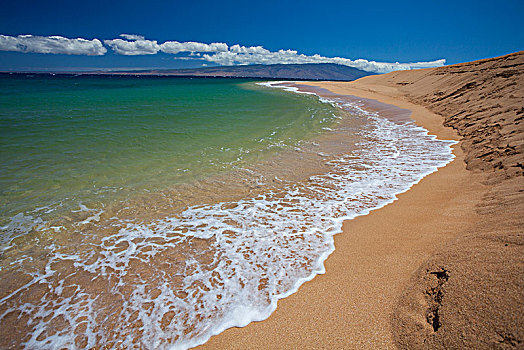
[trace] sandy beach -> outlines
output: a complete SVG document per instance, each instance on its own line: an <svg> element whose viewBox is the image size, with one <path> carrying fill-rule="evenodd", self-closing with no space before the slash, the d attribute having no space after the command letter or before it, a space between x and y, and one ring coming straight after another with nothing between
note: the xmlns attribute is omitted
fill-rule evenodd
<svg viewBox="0 0 524 350"><path fill-rule="evenodd" d="M393 203L364 216L345 222L342 233L335 237L336 250L325 263L326 273L303 285L297 293L279 302L277 310L265 321L253 323L244 328L232 328L213 338L199 348L216 349L257 349L462 348L522 348L524 344L524 221L523 151L524 145L522 121L524 110L524 52L508 56L445 67L392 73L362 78L354 82L309 82L305 84L321 87L336 93L375 100L411 110L415 122L440 138L461 141L454 147L455 161L425 178Z"/></svg>

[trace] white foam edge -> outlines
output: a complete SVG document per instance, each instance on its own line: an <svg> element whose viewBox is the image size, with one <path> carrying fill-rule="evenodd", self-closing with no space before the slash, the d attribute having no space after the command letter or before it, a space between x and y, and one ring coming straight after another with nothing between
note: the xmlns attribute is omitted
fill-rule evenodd
<svg viewBox="0 0 524 350"><path fill-rule="evenodd" d="M333 218L333 227L323 234L330 236L329 249L318 258L317 262L310 275L306 277L298 279L291 289L284 293L276 295L269 306L262 312L247 308L235 313L235 315L242 314L242 317L232 317L230 321L221 324L211 329L211 331L204 336L191 339L169 347L172 350L180 350L193 348L206 343L212 337L218 335L227 329L235 327L242 328L253 322L265 321L276 309L278 305L278 301L296 293L303 284L314 279L317 275L326 274L325 262L330 255L335 251L334 236L343 232L342 228L344 222L358 217L367 215L373 211L380 209L398 200L398 195L405 193L427 176L437 171L452 162L456 157L451 146L458 144L458 141L450 140L439 140L437 136L429 134L428 130L414 123L410 126L424 132L432 140L446 141L451 149L448 159L420 174L417 179L410 184L405 188L392 195L392 199L386 200L373 207L368 208L359 213L338 218ZM299 92L298 88L281 86L275 86L294 93L317 94L306 92ZM274 84L282 83L284 82L266 82L257 84L270 87ZM354 107L367 114L372 114L359 106L353 105ZM338 104L334 104L340 108Z"/></svg>
<svg viewBox="0 0 524 350"><path fill-rule="evenodd" d="M373 211L380 209L398 200L398 195L405 193L427 176L435 172L440 168L445 166L456 158L452 153L450 159L442 165L436 166L429 171L420 175L418 179L412 183L409 187L396 193L392 199L385 201L374 207L365 209L361 213L333 219L337 228L325 233L331 237L328 250L317 259L318 264L309 276L299 279L289 291L275 296L275 299L262 313L248 308L243 309L242 317L234 318L227 322L221 324L203 337L198 338L194 338L189 341L180 343L169 347L172 350L181 350L193 348L206 343L212 337L218 335L227 329L236 327L241 328L245 327L252 322L258 322L266 320L276 309L278 305L278 301L296 293L303 284L314 279L318 275L326 274L325 262L330 255L335 251L335 247L333 237L343 232L342 228L345 221L352 220L358 217L367 215ZM453 145L459 143L456 141L452 141ZM242 313L235 311L235 315ZM250 314L250 318L245 316ZM432 135L435 140L436 136Z"/></svg>
<svg viewBox="0 0 524 350"><path fill-rule="evenodd" d="M254 321L262 321L266 319L276 310L279 300L287 297L297 292L302 284L311 280L318 275L326 273L325 262L335 249L333 236L342 232L342 226L344 221L353 219L359 216L367 215L372 211L383 207L394 202L398 199L398 195L406 192L428 175L435 172L440 168L450 163L456 156L451 152L446 152L447 160L436 161L437 165L430 167L424 172L417 175L411 183L407 183L395 193L388 200L384 200L373 207L365 209L361 212L337 218L332 218L332 225L324 233L329 239L328 250L318 257L312 270L308 276L298 279L289 290L282 294L274 295L269 305L262 310L258 311L247 307L235 311L231 316L228 321L214 326L210 326L209 331L205 335L198 337L173 345L166 345L171 349L185 349L197 346L206 343L211 337L220 333L229 328L236 327L244 327ZM433 140L437 140L436 136L430 135L428 130L411 122L409 127L418 129L423 132ZM358 109L367 114L374 114L354 105L347 105ZM447 142L450 146L459 143L456 141L438 140ZM304 93L294 89L290 88L286 91L297 93ZM95 210L79 207L85 211L90 211ZM98 213L96 213L90 218L94 219ZM344 107L336 104L340 108ZM314 93L305 93L315 95ZM278 82L270 82L274 84Z"/></svg>
<svg viewBox="0 0 524 350"><path fill-rule="evenodd" d="M299 94L312 95L318 98L320 102L330 104L336 107L341 107L337 103L331 100L322 97L313 92L302 91L298 88L293 86L278 85L280 84L289 83L298 83L295 81L269 81L267 82L257 82L256 84L260 86L265 86L265 87L282 89L282 90Z"/></svg>

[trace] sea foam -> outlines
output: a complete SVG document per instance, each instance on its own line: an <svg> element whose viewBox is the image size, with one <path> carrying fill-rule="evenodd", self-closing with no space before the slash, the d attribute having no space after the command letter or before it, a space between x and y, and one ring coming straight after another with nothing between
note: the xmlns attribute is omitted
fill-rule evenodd
<svg viewBox="0 0 524 350"><path fill-rule="evenodd" d="M366 120L366 126L359 131L360 142L356 151L339 154L320 154L330 171L310 177L306 182L288 183L283 188L270 190L251 198L189 207L179 213L150 221L137 222L114 217L104 224L112 233L103 235L83 235L71 246L52 244L44 248L46 256L40 268L30 272L31 278L27 283L0 300L6 307L0 315L0 324L15 312L33 330L24 343L25 348L88 348L102 344L115 348L146 348L185 349L204 343L211 337L230 327L243 327L252 322L266 319L276 308L278 300L296 292L303 283L325 272L324 262L334 249L333 236L341 232L342 222L394 202L396 196L453 159L451 146L456 142L439 140L412 122L397 123L365 110L355 102L334 97L322 99ZM93 214L78 223L79 231L99 223L101 212L84 207L79 210ZM22 217L12 224L22 231ZM40 298L33 298L34 290L42 290ZM283 87L292 92L304 93L296 88ZM23 258L13 264L24 265ZM278 87L277 82L264 85Z"/></svg>

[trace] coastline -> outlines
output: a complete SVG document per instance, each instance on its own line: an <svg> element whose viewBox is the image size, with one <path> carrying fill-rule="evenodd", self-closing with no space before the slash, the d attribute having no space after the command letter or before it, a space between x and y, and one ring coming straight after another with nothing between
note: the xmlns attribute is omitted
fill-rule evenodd
<svg viewBox="0 0 524 350"><path fill-rule="evenodd" d="M277 310L265 321L253 323L244 328L229 329L199 347L212 349L323 348L514 348L523 344L523 321L524 250L522 210L524 205L522 186L522 130L520 126L524 97L521 91L524 81L522 68L524 54L521 52L501 57L439 68L400 72L362 78L354 82L308 82L303 84L324 88L335 93L373 100L410 110L416 123L442 139L462 140L454 148L455 160L422 180L405 193L399 195L397 201L367 215L344 222L343 233L335 236L335 250L325 263L326 273L301 286L297 293L279 301Z"/></svg>
<svg viewBox="0 0 524 350"><path fill-rule="evenodd" d="M26 274L33 279L24 285L15 268L6 270L1 321L7 320L5 346L45 347L58 338L84 347L102 343L115 346L110 339L122 338L120 344L149 346L179 340L173 348L195 346L211 338L202 348L412 348L517 348L524 343L524 191L522 158L524 151L524 52L502 57L441 68L398 72L347 82L275 83L300 93L315 93L338 120L334 129L325 124L319 137L267 161L241 170L249 199L192 207L177 216L166 216L173 204L145 198L113 217L111 208L99 212L82 204L67 221L103 235L90 235L85 239L69 240L70 230L51 238L64 245L40 245L50 259L34 262L45 274ZM125 226L108 225L126 215L137 219L141 202L147 205L147 221ZM214 327L202 321L205 310L218 310L220 305L233 312L221 314L224 322ZM70 310L69 328L56 315L56 309ZM349 119L335 114L334 105L355 112ZM303 186L286 187L287 180L304 175ZM273 183L258 182L264 169L274 175ZM83 294L61 287L70 284L85 286ZM260 223L272 230L251 230L251 223ZM32 267L32 263L13 254L13 261ZM337 205L317 206L318 200L326 198ZM87 304L62 295L86 296ZM30 252L34 245L22 243L20 252ZM280 171L289 178L271 172L277 165L285 165ZM218 184L241 174L227 173ZM120 304L124 306L115 317L108 317ZM310 232L319 237L318 244L308 239ZM283 190L264 195L266 187ZM102 248L92 260L93 245ZM196 260L204 268L186 266ZM149 332L157 324L164 333ZM43 232L64 226L41 227ZM299 273L309 266L309 277ZM227 226L220 236L212 233ZM167 281L158 278L166 270ZM256 308L266 302L271 308Z"/></svg>
<svg viewBox="0 0 524 350"><path fill-rule="evenodd" d="M407 190L411 187L413 183L418 182L423 176L436 170L436 167L442 166L452 160L450 144L455 142L441 141L435 140L433 136L429 135L421 128L416 127L412 122L408 127L397 123L392 120L388 121L387 118L377 118L373 116L367 116L366 111L359 111L359 107L354 107L356 113L353 118L345 118L341 117L341 121L337 124L337 128L333 129L333 132L329 132L323 133L321 137L315 138L315 142L302 145L300 152L296 148L285 153L289 153L289 158L284 156L284 153L281 153L282 159L287 159L287 161L279 161L280 164L285 164L287 169L292 168L295 172L300 169L304 168L304 171L298 171L299 176L307 176L307 171L314 171L309 167L313 164L319 163L325 167L325 172L319 171L319 174L329 174L328 164L324 160L329 159L330 155L337 160L336 164L332 168L333 174L337 175L333 181L329 180L325 182L319 177L316 181L323 181L319 183L326 188L322 192L322 196L329 195L330 191L333 197L328 197L337 200L350 198L344 194L356 194L356 201L352 201L350 205L344 205L340 207L341 211L347 215L337 218L336 221L326 221L322 219L331 217L332 213L328 211L316 216L320 219L310 226L313 227L322 227L326 229L318 229L318 232L336 232L328 230L331 227L336 228L337 233L340 229L344 217L348 218L357 215L362 215L368 211L367 209L379 207L394 200L396 194ZM289 228L289 225L294 225L299 233L303 229L299 227L302 217L295 210L299 209L294 205L290 205L284 202L282 206L287 205L294 209L290 211L285 210L280 217L286 224L286 228L282 225L278 225L279 219L273 216L272 225L276 223L275 228L276 232L283 234L276 237L270 237L269 242L275 242L275 246L280 247L285 247L289 246L293 251L288 253L288 256L295 258L281 260L275 266L280 270L284 265L286 274L292 275L294 266L285 265L288 261L294 264L299 260L298 256L303 253L314 255L315 252L322 254L320 258L314 261L314 275L318 272L323 272L324 267L323 262L327 256L333 249L332 234L326 235L321 235L326 239L319 242L327 242L324 246L320 245L304 247L290 245L287 241L281 242L288 237L297 237L294 235L286 235L286 230L293 229L293 227ZM141 239L135 247L135 242L126 243L129 246L133 246L133 251L136 246L138 252L140 252L150 246L147 235L150 232L147 227L152 227L147 224L145 226L139 225L131 227L129 231L120 229L118 233L112 233L110 240L112 241L105 240L104 246L109 245L109 250L116 250L116 254L120 253L121 246L126 244L120 244L120 247L114 248L121 239L130 240L138 231L146 227L146 237L145 241ZM110 330L115 334L122 334L127 330L132 335L141 324L147 324L143 321L154 324L155 318L147 320L140 319L138 323L135 319L126 320L124 323L116 319L117 323L112 321L104 322L104 329ZM314 215L316 206L317 198L313 196L309 197L309 190L315 183L315 178L307 177L307 182L304 188L304 197L300 197L302 192L294 195L294 198L305 198L304 205L312 204L306 214L306 218ZM93 265L98 266L99 260L95 260L95 263L90 262L89 259L83 259L78 253L83 251L75 248L76 252L74 256L67 256L70 260L73 259L76 261L75 266L71 266L71 272L76 271L86 271L93 268ZM204 246L202 250L206 252L205 260L205 265L216 272L217 266L209 263L211 259L207 258L211 255L214 255L218 259L212 261L225 261L223 253L219 258L214 254L209 254L213 247L214 241L209 239L210 243L208 247L204 236L204 239L194 240L199 246ZM167 229L155 230L151 230L154 235L153 239L156 243L166 237L162 237L163 233L176 231L181 226L181 222L176 220L167 222L160 221L162 227L167 226ZM178 245L175 249L169 250L174 247L171 242L166 242L165 247L166 249L160 252L160 261L180 259L171 255L173 253L178 255L186 249L182 244ZM249 313L250 309L249 305L244 310L244 314L240 313L232 317L226 317L225 320L230 323L225 325L234 326L241 326L247 324L243 319L251 317ZM159 267L145 271L139 267L139 269L134 269L135 266L129 268L127 276L133 276L126 281L131 285L134 283L133 278L139 273L141 278L148 278L150 271L159 271ZM247 276L238 270L230 274L225 270L229 282L238 277L245 281L249 281L258 282L257 275L253 276ZM112 219L111 211L106 211L107 214L100 213L81 221L86 224L90 224L91 219L104 224L106 218ZM43 344L46 339L39 336L40 339L35 339L39 332L34 332L30 334L32 338L28 346L35 347L42 346L37 343ZM358 165L354 168L355 172L351 172L352 166L352 161L358 154L365 159L364 165L368 165L361 168ZM432 160L431 161L420 164L420 159L416 156L422 153L430 147L433 151L427 158ZM337 164L344 163L344 159L339 157L339 155L347 155L349 150L361 149L361 153L357 152L353 153L347 160L348 167L343 166L337 167ZM74 341L77 342L77 340L86 346L95 342L101 342L99 337L96 341L91 332L89 339L75 338ZM16 322L11 315L10 323L21 333L25 330L24 325L27 322ZM245 212L251 209L250 207L254 202L243 201L241 204L241 210L237 209L237 213ZM267 318L276 305L276 301L272 301L271 310L266 312L260 316L255 315L256 319L261 320ZM172 317L175 322L179 322L183 317L174 317L174 313L169 312L163 313L167 310L160 310L160 316L165 315L168 317ZM235 255L233 251L230 250L233 254L229 260L241 262L249 258L244 255L240 256ZM353 130L362 130L363 142L358 142L359 139L352 136L348 138L348 135L357 134ZM152 296L155 300L155 305L163 307L165 298ZM263 245L259 245L260 250L253 255L260 256L269 250ZM235 207L226 208L222 207L217 212L221 215L226 211L232 209L232 214L235 214ZM239 230L239 233L246 234L247 238L252 237L253 231L249 230ZM371 130L361 129L358 126L358 122L366 125L369 121ZM142 284L150 287L156 285L156 281L152 280L142 282ZM331 111L336 112L331 105L333 102L321 101L325 103L325 107ZM249 287L250 295L256 294L256 288L260 286L260 284ZM143 299L148 300L147 290L142 296L142 300L135 305L143 305ZM294 94L276 92L297 99L303 99ZM354 181L344 180L343 176L347 174L347 170L351 176L350 179L354 179ZM309 240L291 238L291 242L296 241L299 245L301 241L309 242ZM196 305L194 294L187 305ZM280 182L290 179L284 173L284 177L278 176ZM301 284L304 279L299 279L296 285L294 285L292 291L298 288L298 284ZM97 296L98 300L105 294L100 294L97 289L93 295ZM170 299L170 305L177 305L178 299ZM223 248L228 249L227 245L234 242L223 241ZM128 254L122 255L122 259L115 261L125 262ZM109 305L118 305L118 300L112 299ZM277 212L280 208L278 205L280 200L278 196L274 196L277 203ZM110 259L119 259L119 255L113 255L109 254ZM309 97L308 99L320 104L316 97ZM145 338L143 343L146 347L151 338ZM79 277L88 281L89 275L85 274ZM82 310L75 312L78 318L82 317ZM293 166L293 162L289 161L294 158L298 162L297 166ZM389 132L381 133L379 125ZM193 272L190 276L193 278L201 277ZM271 209L276 207L266 205L270 210L268 214L272 214ZM150 265L160 265L150 259ZM90 291L90 283L88 282L85 290ZM103 284L103 278L101 278L97 284L98 285ZM216 329L208 333L217 333L222 330L216 330ZM277 163L273 158L269 165ZM169 267L171 274L173 273L173 265ZM336 178L341 179L337 182L343 185L338 187ZM264 206L258 206L259 210L263 211ZM180 342L181 346L187 346L187 343ZM134 211L134 217L139 217L138 213ZM358 199L361 193L363 203ZM58 270L57 274L63 275L62 271ZM389 184L389 186L382 186L381 183ZM89 214L89 208L86 207L85 211ZM200 232L206 233L209 230L201 230ZM158 314L155 314L156 320L159 320ZM45 325L48 330L53 327ZM377 133L373 133L372 130L379 130ZM405 111L401 112L405 119ZM328 206L320 206L323 208L331 208ZM329 248L329 252L325 252L325 248ZM344 130L343 132L338 132L337 129ZM57 295L60 295L60 290L57 290ZM108 261L102 260L103 265ZM351 108L351 101L347 108ZM154 221L154 224L158 224L159 221ZM187 295L181 294L184 299ZM193 228L190 224L188 230ZM77 275L71 274L76 278L80 273ZM368 172L368 167L373 170ZM163 211L158 211L161 216ZM366 134L367 131L371 131L370 134ZM254 244L253 249L258 248ZM54 312L51 308L48 312ZM31 318L31 314L25 317ZM258 166L256 170L262 169ZM378 186L372 184L377 182ZM98 322L91 322L94 324L98 324ZM120 326L121 324L123 328L116 328ZM323 124L328 127L330 124ZM345 102L340 102L343 106ZM414 140L411 144L409 140ZM310 163L306 159L311 159ZM409 171L409 169L414 169L414 171ZM310 197L313 201L308 201ZM206 280L204 275L202 280ZM198 284L193 284L193 286L198 286ZM126 311L124 314L130 315ZM237 268L234 264L233 269ZM367 121L364 124L363 119ZM209 208L212 210L218 208ZM186 220L184 217L180 220ZM12 313L10 314L16 316L16 314ZM248 220L254 219L249 217ZM109 293L104 295L110 296ZM222 300L221 297L216 299ZM330 129L326 127L326 131ZM351 208L355 208L353 212ZM100 218L96 217L100 214ZM293 218L292 222L289 218ZM191 249L190 245L187 249ZM144 275L140 273L144 271ZM130 337L125 341L129 341ZM359 144L359 147L354 146ZM85 250L90 252L90 249ZM262 289L258 288L259 292ZM258 306L255 303L254 307ZM406 142L401 141L405 139ZM273 200L271 198L266 200ZM102 305L100 302L98 306ZM265 222L264 218L261 219ZM236 244L238 245L238 239ZM110 293L113 295L116 293ZM247 314L247 317L243 316Z"/></svg>
<svg viewBox="0 0 524 350"><path fill-rule="evenodd" d="M267 320L250 324L244 328L231 328L212 338L199 348L311 348L366 348L370 347L393 348L394 344L390 322L390 316L399 295L412 274L435 250L442 243L454 237L461 230L470 226L475 215L475 205L479 202L483 188L469 171L465 170L464 155L458 144L453 147L456 158L448 165L425 177L408 191L398 196L398 200L367 215L344 222L342 233L335 236L335 250L325 262L326 274L317 276L311 281L304 284L297 293L279 301L277 309ZM459 139L453 130L442 125L440 117L422 107L400 99L393 94L381 93L363 90L350 83L309 82L304 84L325 88L335 93L370 99L410 110L416 123L441 139ZM446 222L442 222L442 216L446 216Z"/></svg>

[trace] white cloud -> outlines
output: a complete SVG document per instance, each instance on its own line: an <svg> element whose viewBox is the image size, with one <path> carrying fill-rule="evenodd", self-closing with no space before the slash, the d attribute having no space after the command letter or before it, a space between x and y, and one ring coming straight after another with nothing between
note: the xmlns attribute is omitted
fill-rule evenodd
<svg viewBox="0 0 524 350"><path fill-rule="evenodd" d="M231 46L230 51L234 53L239 53L246 54L250 53L263 54L269 54L270 52L269 50L265 49L261 46L254 46L250 47L242 46L238 45L235 45Z"/></svg>
<svg viewBox="0 0 524 350"><path fill-rule="evenodd" d="M182 52L228 52L228 45L224 43L214 43L208 44L196 42L186 42L168 41L160 45L162 51L166 53L175 54Z"/></svg>
<svg viewBox="0 0 524 350"><path fill-rule="evenodd" d="M90 40L81 38L71 39L59 36L50 36L46 37L42 36L24 35L19 35L16 37L0 35L0 51L11 51L29 53L29 52L36 53L66 54L69 55L86 55L90 56L103 55L108 51L97 38Z"/></svg>
<svg viewBox="0 0 524 350"><path fill-rule="evenodd" d="M405 70L441 66L445 64L445 59L427 62L405 63L394 63L370 61L363 59L352 60L347 58L337 57L327 57L316 54L310 55L299 54L294 50L281 50L274 52L268 51L260 46L252 47L246 47L235 45L226 52L221 52L213 54L204 54L201 59L221 65L234 65L238 64L242 65L253 64L293 64L316 63L333 63L348 66L375 73L385 73L398 70Z"/></svg>
<svg viewBox="0 0 524 350"><path fill-rule="evenodd" d="M141 55L156 54L160 50L160 46L157 41L151 40L147 40L142 36L130 34L121 34L120 36L129 40L118 39L108 40L104 40L104 43L113 49L117 54L124 55Z"/></svg>
<svg viewBox="0 0 524 350"><path fill-rule="evenodd" d="M143 36L131 34L121 34L122 39L105 40L104 43L109 46L118 54L125 55L138 55L155 54L160 51L171 54L177 54L181 52L196 53L206 52L210 53L227 52L229 48L227 44L223 43L213 43L209 44L196 42L186 42L168 41L158 45L157 41L145 39Z"/></svg>
<svg viewBox="0 0 524 350"><path fill-rule="evenodd" d="M147 40L144 36L132 34L121 34L120 38L103 41L116 53L122 55L145 55L156 54L160 51L169 54L185 53L185 55L177 56L176 59L195 60L202 60L220 65L276 64L331 63L348 66L375 73L385 73L397 70L405 70L441 66L445 64L444 59L429 62L399 63L379 62L362 59L353 60L341 57L326 57L318 54L310 55L300 54L294 50L286 50L270 51L260 46L242 46L237 44L230 47L224 43L211 43L167 41L159 45L156 40ZM0 51L8 51L65 54L74 55L103 55L108 51L98 39L89 40L80 38L72 39L56 36L45 37L41 36L21 35L15 37L0 35Z"/></svg>
<svg viewBox="0 0 524 350"><path fill-rule="evenodd" d="M128 40L144 40L145 38L144 36L131 34L120 34L120 37L122 37Z"/></svg>

